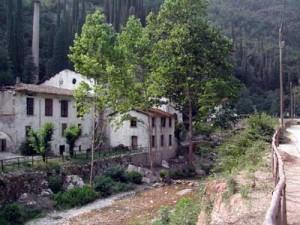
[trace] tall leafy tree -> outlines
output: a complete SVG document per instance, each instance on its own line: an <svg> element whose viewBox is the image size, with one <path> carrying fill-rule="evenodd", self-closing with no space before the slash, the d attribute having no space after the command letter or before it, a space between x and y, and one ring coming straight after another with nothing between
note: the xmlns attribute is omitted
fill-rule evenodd
<svg viewBox="0 0 300 225"><path fill-rule="evenodd" d="M153 49L151 62L153 70L152 75L153 79L164 95L177 105L188 118L189 161L192 164L193 148L192 142L194 119L196 115L200 115L204 116L228 98L236 94L236 87L230 71L231 67L229 56L232 48L231 43L216 29L210 26L206 19L206 2L202 0L166 0L162 6L157 16L150 18L148 27L154 44Z"/></svg>

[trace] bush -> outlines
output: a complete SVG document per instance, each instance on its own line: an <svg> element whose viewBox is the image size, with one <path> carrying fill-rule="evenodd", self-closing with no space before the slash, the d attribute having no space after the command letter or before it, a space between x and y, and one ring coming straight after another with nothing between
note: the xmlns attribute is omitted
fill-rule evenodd
<svg viewBox="0 0 300 225"><path fill-rule="evenodd" d="M32 209L26 208L18 204L14 203L12 204L6 205L5 207L1 209L0 214L0 224L3 225L18 225L23 224L27 221L31 219L36 218L39 214L40 216L41 211L34 209Z"/></svg>
<svg viewBox="0 0 300 225"><path fill-rule="evenodd" d="M189 199L185 198L182 198L176 205L174 211L169 208L163 208L161 209L159 218L152 224L157 225L184 225L182 224L189 225L195 224L197 223L198 215L200 209L199 205L195 202Z"/></svg>
<svg viewBox="0 0 300 225"><path fill-rule="evenodd" d="M244 130L237 134L231 137L227 140L220 146L217 149L219 161L217 167L215 168L215 172L221 172L230 173L238 170L242 168L253 169L260 165L264 152L267 148L268 144L267 142L270 141L275 129L274 129L276 122L272 117L265 114L251 116L247 121L248 129Z"/></svg>
<svg viewBox="0 0 300 225"><path fill-rule="evenodd" d="M128 172L127 175L127 180L132 183L137 184L142 184L142 179L143 177L139 172L133 171L132 172Z"/></svg>
<svg viewBox="0 0 300 225"><path fill-rule="evenodd" d="M98 192L100 192L101 196L105 197L111 195L113 193L113 189L112 188L115 183L113 179L111 177L103 176L99 176L95 178L94 187L94 189Z"/></svg>
<svg viewBox="0 0 300 225"><path fill-rule="evenodd" d="M129 147L121 144L122 145L119 145L115 147L112 148L112 151L123 152L128 152L129 151Z"/></svg>
<svg viewBox="0 0 300 225"><path fill-rule="evenodd" d="M51 176L49 177L48 178L48 182L49 188L54 192L52 193L57 193L61 191L62 190L63 182L61 178L62 177L56 176Z"/></svg>
<svg viewBox="0 0 300 225"><path fill-rule="evenodd" d="M112 167L108 169L104 172L104 176L110 177L115 181L123 182L127 182L127 177L124 169L119 166L116 166Z"/></svg>
<svg viewBox="0 0 300 225"><path fill-rule="evenodd" d="M184 168L175 170L171 170L169 173L170 178L175 179L173 180L180 179L191 178L196 176L195 168L192 166L185 166Z"/></svg>
<svg viewBox="0 0 300 225"><path fill-rule="evenodd" d="M95 200L98 196L98 194L91 188L87 186L85 186L81 188L75 188L65 192L59 192L59 193L55 195L54 199L56 203L56 207L64 209L71 208L77 206L81 206L91 202Z"/></svg>
<svg viewBox="0 0 300 225"><path fill-rule="evenodd" d="M37 154L31 146L28 140L25 140L21 145L19 148L19 153L20 151L21 155L26 156L32 156L37 155Z"/></svg>
<svg viewBox="0 0 300 225"><path fill-rule="evenodd" d="M94 187L95 190L100 193L101 196L106 197L112 195L112 194L126 191L130 190L134 187L132 185L125 183L117 181L114 181L111 177L105 176L99 176L95 178Z"/></svg>

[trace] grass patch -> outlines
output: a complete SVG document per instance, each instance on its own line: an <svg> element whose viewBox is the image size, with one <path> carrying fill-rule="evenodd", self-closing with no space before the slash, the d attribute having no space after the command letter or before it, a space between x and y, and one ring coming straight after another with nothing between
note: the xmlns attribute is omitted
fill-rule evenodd
<svg viewBox="0 0 300 225"><path fill-rule="evenodd" d="M251 116L247 121L247 127L239 133L234 135L228 139L220 146L215 150L218 154L218 158L216 168L215 166L214 172L221 173L226 173L231 174L240 170L245 169L249 171L253 171L260 167L262 163L262 159L266 150L269 148L273 133L274 133L275 129L276 120L270 116L264 114L260 114Z"/></svg>
<svg viewBox="0 0 300 225"><path fill-rule="evenodd" d="M166 207L161 208L159 217L151 224L153 225L192 225L197 223L198 215L200 207L199 203L195 201L188 198L184 198L179 201L178 202L174 208Z"/></svg>

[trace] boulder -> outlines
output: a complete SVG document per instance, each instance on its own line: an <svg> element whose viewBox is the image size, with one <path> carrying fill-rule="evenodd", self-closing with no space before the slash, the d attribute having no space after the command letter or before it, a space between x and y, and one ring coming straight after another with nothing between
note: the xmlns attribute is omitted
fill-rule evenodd
<svg viewBox="0 0 300 225"><path fill-rule="evenodd" d="M206 176L206 172L204 170L198 169L197 168L196 173L197 175L202 177L205 176Z"/></svg>
<svg viewBox="0 0 300 225"><path fill-rule="evenodd" d="M52 197L53 195L53 194L52 190L48 188L48 189L41 190L43 191L41 192L40 196L45 197Z"/></svg>
<svg viewBox="0 0 300 225"><path fill-rule="evenodd" d="M23 205L28 207L33 208L37 207L37 202L35 200L33 195L26 193L24 193L19 197L18 202Z"/></svg>
<svg viewBox="0 0 300 225"><path fill-rule="evenodd" d="M190 189L185 189L183 190L182 190L176 193L177 195L182 196L186 195L192 192L194 190Z"/></svg>
<svg viewBox="0 0 300 225"><path fill-rule="evenodd" d="M169 164L166 160L162 160L162 164L161 164L163 168L169 169L170 167L169 168Z"/></svg>
<svg viewBox="0 0 300 225"><path fill-rule="evenodd" d="M81 177L80 177L76 175L70 175L68 176L67 176L64 182L63 186L64 190L70 190L77 187L81 187L80 188L84 186L85 185L84 182Z"/></svg>

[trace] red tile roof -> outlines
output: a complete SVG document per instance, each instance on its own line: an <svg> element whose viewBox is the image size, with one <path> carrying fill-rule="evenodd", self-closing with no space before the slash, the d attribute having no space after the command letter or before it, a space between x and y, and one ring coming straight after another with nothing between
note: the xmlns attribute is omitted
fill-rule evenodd
<svg viewBox="0 0 300 225"><path fill-rule="evenodd" d="M25 92L38 93L56 95L69 96L73 96L73 92L72 90L55 87L43 85L39 85L29 84L19 83L14 86L16 92Z"/></svg>

